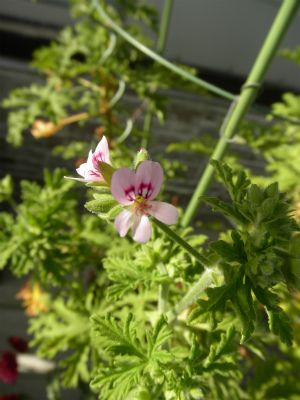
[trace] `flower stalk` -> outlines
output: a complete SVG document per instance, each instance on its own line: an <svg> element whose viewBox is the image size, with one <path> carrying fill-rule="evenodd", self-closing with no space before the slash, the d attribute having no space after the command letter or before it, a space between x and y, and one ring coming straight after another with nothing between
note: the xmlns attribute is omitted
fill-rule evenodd
<svg viewBox="0 0 300 400"><path fill-rule="evenodd" d="M160 229L172 240L178 244L197 260L200 264L206 268L208 268L208 264L209 264L208 260L203 256L187 242L178 235L171 229L166 225L155 218L152 218L152 222Z"/></svg>
<svg viewBox="0 0 300 400"><path fill-rule="evenodd" d="M207 268L203 273L198 281L193 285L191 287L187 293L175 307L167 313L167 318L169 323L175 320L177 317L179 315L196 301L205 290L212 284L213 280L214 269Z"/></svg>
<svg viewBox="0 0 300 400"><path fill-rule="evenodd" d="M222 130L220 138L212 154L211 159L221 161L231 140L236 133L241 122L255 99L267 71L278 49L280 43L290 24L292 19L300 5L300 0L284 0L274 21L246 81L246 83L242 86L240 96L234 100L233 107L230 108L228 117L226 119L226 123ZM182 222L183 227L188 226L196 213L201 201L201 197L206 191L212 179L214 170L212 164L207 164L183 217Z"/></svg>
<svg viewBox="0 0 300 400"><path fill-rule="evenodd" d="M159 285L158 292L158 312L161 314L166 312L167 308L168 297L169 291L169 284L167 283L163 283Z"/></svg>

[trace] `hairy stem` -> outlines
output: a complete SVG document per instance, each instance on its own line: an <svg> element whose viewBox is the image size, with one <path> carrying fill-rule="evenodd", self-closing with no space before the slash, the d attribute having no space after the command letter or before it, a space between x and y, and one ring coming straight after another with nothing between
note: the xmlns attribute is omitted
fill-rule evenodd
<svg viewBox="0 0 300 400"><path fill-rule="evenodd" d="M208 267L203 273L198 281L193 285L191 287L184 297L181 300L174 308L175 309L168 311L167 316L168 322L172 322L179 315L198 299L203 292L212 284L213 280L213 275L214 271Z"/></svg>
<svg viewBox="0 0 300 400"><path fill-rule="evenodd" d="M167 307L169 290L169 284L167 283L163 283L159 285L158 298L158 312L161 314L166 312L167 311Z"/></svg>
<svg viewBox="0 0 300 400"><path fill-rule="evenodd" d="M145 135L142 140L141 147L143 148L147 148L149 144L150 135L149 135L152 125L152 112L148 104L148 108L145 115L144 119L143 130L145 134Z"/></svg>
<svg viewBox="0 0 300 400"><path fill-rule="evenodd" d="M157 226L172 240L178 244L186 251L191 255L196 258L197 261L206 268L208 267L208 260L203 256L195 249L188 243L178 235L171 229L168 226L154 218L152 218L152 222Z"/></svg>
<svg viewBox="0 0 300 400"><path fill-rule="evenodd" d="M217 160L222 160L231 138L236 133L240 123L244 117L255 98L270 64L276 53L280 43L291 22L292 18L295 14L300 4L300 0L284 0L274 21L249 75L241 90L240 96L235 99L233 105L230 109L221 130L221 136L216 146L211 158ZM214 170L212 165L208 164L203 173L196 189L192 197L182 220L182 226L188 226L195 214L199 206L201 200L201 196L205 193L212 179Z"/></svg>

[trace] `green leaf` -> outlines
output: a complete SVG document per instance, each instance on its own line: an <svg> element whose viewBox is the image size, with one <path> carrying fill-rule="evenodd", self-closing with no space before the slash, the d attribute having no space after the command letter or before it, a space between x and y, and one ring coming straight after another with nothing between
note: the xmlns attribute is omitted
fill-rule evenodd
<svg viewBox="0 0 300 400"><path fill-rule="evenodd" d="M216 160L212 160L211 163L217 172L224 185L228 191L232 199L238 202L242 200L245 196L246 190L250 184L250 181L243 170L238 171L236 177L233 170L226 164L220 162Z"/></svg>
<svg viewBox="0 0 300 400"><path fill-rule="evenodd" d="M94 182L90 182L86 183L86 186L90 188L91 188L97 192L101 193L102 194L110 194L111 192L109 187L107 183L103 181L96 181Z"/></svg>
<svg viewBox="0 0 300 400"><path fill-rule="evenodd" d="M268 197L277 197L279 195L279 191L278 184L279 183L275 182L266 187L265 191L264 189L264 194Z"/></svg>
<svg viewBox="0 0 300 400"><path fill-rule="evenodd" d="M234 325L230 326L226 332L221 335L221 341L211 346L208 355L204 361L203 364L205 368L209 367L212 363L214 363L218 361L224 356L234 351L233 342L235 335L235 330Z"/></svg>
<svg viewBox="0 0 300 400"><path fill-rule="evenodd" d="M82 347L78 346L78 347L74 353L60 362L60 366L61 366L63 370L62 375L62 381L65 386L69 388L77 388L80 381L87 382L90 380L89 361L91 348L87 345L88 346Z"/></svg>
<svg viewBox="0 0 300 400"><path fill-rule="evenodd" d="M162 348L163 344L171 337L171 331L168 327L164 315L160 318L153 329L148 329L144 337L138 337L137 332L138 324L133 320L133 316L130 312L124 323L117 322L114 318L108 315L105 317L94 315L91 317L92 327L92 334L101 337L102 346L108 353L113 355L110 366L102 367L97 371L94 378L91 383L91 387L100 393L102 399L120 400L125 399L132 389L137 389L144 381L151 379L152 383L162 381L166 372L161 366L167 364L172 360L172 355ZM141 325L138 330L141 332Z"/></svg>
<svg viewBox="0 0 300 400"><path fill-rule="evenodd" d="M167 320L163 314L157 322L153 330L147 335L148 349L148 358L155 357L159 362L165 363L165 359L163 360L160 358L163 353L159 350L167 340L171 337L172 333L171 329L167 326Z"/></svg>
<svg viewBox="0 0 300 400"><path fill-rule="evenodd" d="M109 185L110 185L112 176L113 174L116 170L109 164L102 161L99 161L99 170L100 170L102 175L104 178L105 182Z"/></svg>
<svg viewBox="0 0 300 400"><path fill-rule="evenodd" d="M219 287L207 289L208 300L200 300L197 302L198 306L192 310L189 316L189 321L192 322L196 320L201 316L206 313L215 311L219 311L223 312L225 308L227 300L230 299L234 292L234 286L231 284L225 285Z"/></svg>
<svg viewBox="0 0 300 400"><path fill-rule="evenodd" d="M257 298L265 307L269 318L269 322L270 330L276 335L278 335L283 342L290 346L292 345L293 336L291 324L290 320L283 310L278 306L279 300L278 296L274 293L270 292L269 290L263 289L259 287L253 287L253 290Z"/></svg>
<svg viewBox="0 0 300 400"><path fill-rule="evenodd" d="M222 257L225 261L229 262L240 261L240 255L232 245L222 240L217 240L219 241L213 242L210 244L210 248Z"/></svg>
<svg viewBox="0 0 300 400"><path fill-rule="evenodd" d="M114 354L122 354L133 355L139 358L144 359L146 358L145 350L142 344L140 339L136 336L136 327L133 323L133 316L130 312L125 323L124 328L122 327L109 314L105 317L94 315L91 317L92 329L93 334L98 336L99 335L106 340L102 343L103 347Z"/></svg>
<svg viewBox="0 0 300 400"><path fill-rule="evenodd" d="M276 207L278 203L278 198L277 196L275 197L271 197L264 200L258 209L258 215L261 221L269 219L273 214Z"/></svg>
<svg viewBox="0 0 300 400"><path fill-rule="evenodd" d="M243 223L246 223L248 218L244 218L246 217L238 211L234 206L219 199L212 197L206 196L202 196L201 199L202 199L208 204L212 207L213 211L218 211L225 215L230 217L234 219L235 221Z"/></svg>
<svg viewBox="0 0 300 400"><path fill-rule="evenodd" d="M251 185L247 193L247 197L250 203L254 208L259 207L263 200L264 200L264 196L262 191L257 185L253 184L254 185Z"/></svg>
<svg viewBox="0 0 300 400"><path fill-rule="evenodd" d="M12 179L10 175L6 175L5 177L0 180L0 202L2 202L6 201L10 199L13 193L13 183Z"/></svg>
<svg viewBox="0 0 300 400"><path fill-rule="evenodd" d="M85 208L89 211L96 214L106 214L108 213L117 206L119 206L119 204L114 198L111 194L106 194L108 193L99 194L97 193L93 195L95 199L87 202L86 204L85 202Z"/></svg>
<svg viewBox="0 0 300 400"><path fill-rule="evenodd" d="M293 345L292 344L293 336L291 324L290 319L283 311L282 309L278 309L278 311L274 311L270 310L267 309L267 313L269 318L269 323L270 329L274 334L279 336L281 340L289 346Z"/></svg>
<svg viewBox="0 0 300 400"><path fill-rule="evenodd" d="M255 328L256 317L256 313L251 292L250 282L246 279L246 283L238 286L237 288L235 297L232 300L242 325L242 333L241 344L248 340L251 336Z"/></svg>

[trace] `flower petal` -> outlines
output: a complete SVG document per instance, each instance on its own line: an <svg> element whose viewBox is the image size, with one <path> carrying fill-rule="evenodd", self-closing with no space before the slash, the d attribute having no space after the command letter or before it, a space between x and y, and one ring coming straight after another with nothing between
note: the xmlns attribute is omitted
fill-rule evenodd
<svg viewBox="0 0 300 400"><path fill-rule="evenodd" d="M103 137L98 144L95 151L92 156L92 160L94 167L94 168L99 169L99 161L102 161L108 164L110 164L109 155L109 150L107 140L105 136L103 136Z"/></svg>
<svg viewBox="0 0 300 400"><path fill-rule="evenodd" d="M131 225L132 221L132 214L131 212L127 210L123 210L116 218L114 224L114 225L116 229L119 233L121 237L124 237L127 233Z"/></svg>
<svg viewBox="0 0 300 400"><path fill-rule="evenodd" d="M135 185L135 191L136 195L141 195L145 198L150 200L154 198L159 193L163 179L163 174L164 176L163 170L159 163L147 160L144 160L138 167L136 172Z"/></svg>
<svg viewBox="0 0 300 400"><path fill-rule="evenodd" d="M100 161L106 162L106 163L110 164L109 153L109 149L107 140L105 136L103 136L101 140L98 144L93 155L93 162L96 163Z"/></svg>
<svg viewBox="0 0 300 400"><path fill-rule="evenodd" d="M122 204L127 205L131 204L134 200L133 195L134 195L134 191L135 173L127 168L121 168L115 172L112 176L111 183L111 192L114 197L118 202Z"/></svg>
<svg viewBox="0 0 300 400"><path fill-rule="evenodd" d="M133 232L133 238L136 242L143 243L147 242L150 239L151 235L151 225L149 219L146 215L142 215L141 217L137 217L136 215L134 223L132 230Z"/></svg>
<svg viewBox="0 0 300 400"><path fill-rule="evenodd" d="M85 177L85 181L88 182L100 181L104 181L104 179L100 172L94 169L88 169L86 172Z"/></svg>
<svg viewBox="0 0 300 400"><path fill-rule="evenodd" d="M88 167L87 163L86 162L82 164L76 169L76 171L77 173L85 178Z"/></svg>
<svg viewBox="0 0 300 400"><path fill-rule="evenodd" d="M152 206L151 207L148 212L157 219L162 222L166 224L176 224L178 219L178 211L176 207L170 204L163 202L156 201L152 201L148 203Z"/></svg>

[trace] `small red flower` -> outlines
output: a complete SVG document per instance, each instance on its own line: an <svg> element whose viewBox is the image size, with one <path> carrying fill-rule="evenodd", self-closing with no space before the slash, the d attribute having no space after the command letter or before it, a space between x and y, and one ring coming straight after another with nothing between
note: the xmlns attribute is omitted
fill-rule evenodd
<svg viewBox="0 0 300 400"><path fill-rule="evenodd" d="M14 383L16 380L18 376L16 357L14 353L10 351L5 351L1 353L0 362L0 380L5 383Z"/></svg>
<svg viewBox="0 0 300 400"><path fill-rule="evenodd" d="M28 350L28 343L24 339L19 336L10 336L8 340L10 344L17 352L22 353L26 353ZM0 399L1 400L1 397Z"/></svg>

